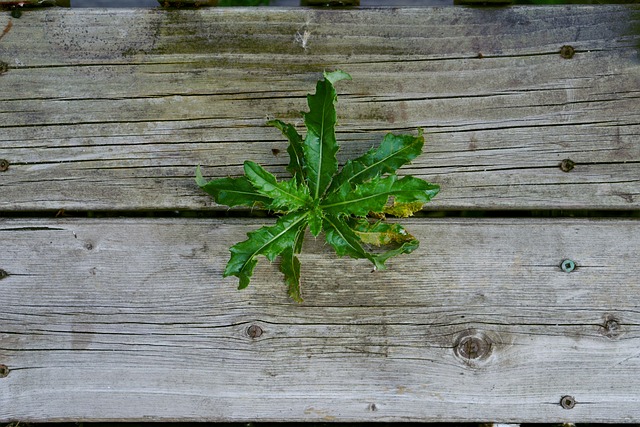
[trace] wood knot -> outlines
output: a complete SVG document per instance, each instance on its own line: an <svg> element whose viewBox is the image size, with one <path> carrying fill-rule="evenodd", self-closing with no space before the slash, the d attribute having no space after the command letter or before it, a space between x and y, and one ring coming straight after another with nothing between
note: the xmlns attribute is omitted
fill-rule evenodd
<svg viewBox="0 0 640 427"><path fill-rule="evenodd" d="M247 328L247 334L250 338L254 339L258 338L263 334L263 330L257 325L252 325Z"/></svg>
<svg viewBox="0 0 640 427"><path fill-rule="evenodd" d="M454 347L454 352L456 356L466 361L476 361L486 359L491 354L492 348L491 340L483 333L472 331L467 331L459 336Z"/></svg>
<svg viewBox="0 0 640 427"><path fill-rule="evenodd" d="M615 316L611 315L606 315L604 318L604 323L600 326L602 326L602 334L607 337L611 339L617 338L621 333L621 325L619 321Z"/></svg>

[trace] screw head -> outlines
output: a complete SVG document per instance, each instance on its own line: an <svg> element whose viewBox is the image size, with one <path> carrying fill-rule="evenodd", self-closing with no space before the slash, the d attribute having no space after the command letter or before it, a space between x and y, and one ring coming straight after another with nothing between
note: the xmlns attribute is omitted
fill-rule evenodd
<svg viewBox="0 0 640 427"><path fill-rule="evenodd" d="M575 52L575 50L572 46L568 45L565 45L561 47L560 52L561 57L565 59L570 59L574 56Z"/></svg>
<svg viewBox="0 0 640 427"><path fill-rule="evenodd" d="M1 364L0 365L0 378L4 378L8 376L10 371L10 370L7 365Z"/></svg>
<svg viewBox="0 0 640 427"><path fill-rule="evenodd" d="M9 163L8 161L4 159L0 159L0 172L2 172L7 171L9 167Z"/></svg>
<svg viewBox="0 0 640 427"><path fill-rule="evenodd" d="M574 397L572 396L566 395L561 397L560 404L564 409L571 409L575 407L576 402Z"/></svg>
<svg viewBox="0 0 640 427"><path fill-rule="evenodd" d="M575 270L576 266L575 262L573 260L567 259L563 260L561 264L561 268L564 272L569 273Z"/></svg>
<svg viewBox="0 0 640 427"><path fill-rule="evenodd" d="M574 169L575 165L575 162L570 159L563 159L560 165L560 169L564 172L569 172Z"/></svg>

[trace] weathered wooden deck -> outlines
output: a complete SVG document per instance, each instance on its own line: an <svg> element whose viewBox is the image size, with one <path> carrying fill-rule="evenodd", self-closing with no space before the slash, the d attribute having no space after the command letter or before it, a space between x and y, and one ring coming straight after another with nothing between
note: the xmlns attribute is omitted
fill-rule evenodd
<svg viewBox="0 0 640 427"><path fill-rule="evenodd" d="M0 253L0 421L176 420L181 421L397 421L640 422L640 140L640 7L432 8L361 10L276 9L124 10L30 10L17 19L4 12L0 16ZM412 132L423 126L427 139L425 154L402 170L441 185L443 191L426 209L446 212L443 218L420 217L402 221L423 243L417 252L390 261L388 271L372 273L368 262L337 258L320 240L308 239L302 260L305 303L289 301L277 267L262 259L249 289L237 292L235 278L221 279L230 244L243 240L248 229L273 222L214 205L193 181L195 165L200 164L208 178L240 174L243 160L255 160L281 176L287 163L285 142L277 130L264 125L268 117L300 122L306 96L322 71L337 68L350 72L355 80L338 84L341 160L366 151L387 131ZM454 218L446 211L500 211L503 217ZM617 215L606 219L567 216L595 211ZM530 210L554 211L549 218L518 217ZM578 266L569 274L559 267L568 258Z"/></svg>

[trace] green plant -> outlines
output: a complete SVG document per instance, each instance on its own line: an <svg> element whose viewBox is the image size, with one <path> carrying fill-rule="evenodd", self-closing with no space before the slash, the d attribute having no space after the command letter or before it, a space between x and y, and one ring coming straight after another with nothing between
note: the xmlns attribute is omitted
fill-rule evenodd
<svg viewBox="0 0 640 427"><path fill-rule="evenodd" d="M407 217L419 210L439 192L439 186L411 176L399 178L395 173L397 169L421 154L424 142L421 129L418 136L387 134L378 147L353 160L348 161L339 172L336 154L339 148L335 135L337 95L333 85L338 81L351 78L346 72L337 71L324 74L324 80L318 81L315 94L307 96L309 111L303 115L307 133L304 140L293 125L277 120L267 122L281 131L289 140L288 152L290 159L287 169L293 176L289 179L277 181L276 177L251 160L244 161L244 177L218 179L206 182L198 166L196 173L196 183L221 205L261 207L282 214L273 226L267 226L248 233L249 239L230 247L231 257L222 276L238 276L240 290L248 286L259 255L263 255L273 262L277 256L281 257L280 269L284 275L290 297L298 302L302 301L300 286L300 263L297 256L301 251L305 232L308 227L313 236L318 236L323 230L327 241L339 255L371 260L376 269L384 269L386 260L393 256L412 252L420 244L400 224L383 222L384 214ZM375 220L370 220L369 215L374 215ZM372 247L380 248L370 253Z"/></svg>

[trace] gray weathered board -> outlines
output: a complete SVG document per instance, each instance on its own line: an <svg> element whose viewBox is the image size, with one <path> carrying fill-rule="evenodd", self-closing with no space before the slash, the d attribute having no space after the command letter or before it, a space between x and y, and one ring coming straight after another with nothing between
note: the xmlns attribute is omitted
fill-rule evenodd
<svg viewBox="0 0 640 427"><path fill-rule="evenodd" d="M220 210L192 181L197 163L211 177L240 174L243 160L251 158L281 176L286 165L285 140L264 122L271 116L301 124L300 113L322 70L345 69L355 80L338 84L341 160L368 150L386 132L414 132L422 126L427 134L426 153L402 170L440 184L443 190L428 209L609 209L635 211L640 207L640 8L609 6L487 9L446 8L355 10L270 9L144 10L28 10L18 19L0 13L0 160L0 216L0 249L0 421L100 421L168 420L183 421L323 421L640 422L640 221L631 219L402 219L423 244L413 254L389 260L389 270L373 272L368 262L337 258L321 239L307 238L303 257L303 305L288 300L277 265L262 261L249 288L239 293L235 278L221 279L230 246L273 218L53 218L52 210ZM577 268L568 274L559 267L564 259L575 260ZM576 53L569 59L560 55L561 46L572 46ZM577 163L566 173L558 166L564 158Z"/></svg>
<svg viewBox="0 0 640 427"><path fill-rule="evenodd" d="M0 219L0 236L3 245L2 266L10 275L1 281L0 360L12 370L0 382L0 420L289 420L370 420L582 422L640 421L640 312L638 308L640 266L638 262L640 222L613 220L406 220L406 225L424 244L413 254L389 261L389 270L373 272L367 262L338 258L321 242L308 237L302 258L305 304L289 301L277 266L261 261L251 287L239 293L234 279L220 279L229 245L244 238L244 233L260 224L254 220L223 219ZM491 344L486 354L470 359L455 346L469 335ZM567 274L558 265L569 257L579 266ZM574 409L564 409L559 402L564 395L575 398ZM263 333L251 339L248 328L256 324Z"/></svg>
<svg viewBox="0 0 640 427"><path fill-rule="evenodd" d="M8 160L10 169L1 175L1 210L203 209L212 205L207 196L193 190L194 167L200 163L209 178L240 174L244 159L256 160L275 173L283 173L286 162L285 141L278 131L264 125L269 117L300 123L306 97L323 70L342 69L353 74L353 82L339 82L339 138L343 143L340 160L368 150L387 132L414 132L422 126L427 134L426 153L403 170L442 185L442 194L430 205L430 209L545 209L552 208L633 209L639 208L640 120L640 7L613 6L482 9L451 8L344 10L285 9L115 10L27 10L19 20L1 14L0 29L10 27L0 40L0 58L9 68L0 77L0 158ZM571 172L563 172L558 166L566 158L578 164ZM563 45L575 48L575 55L568 60L559 55Z"/></svg>

